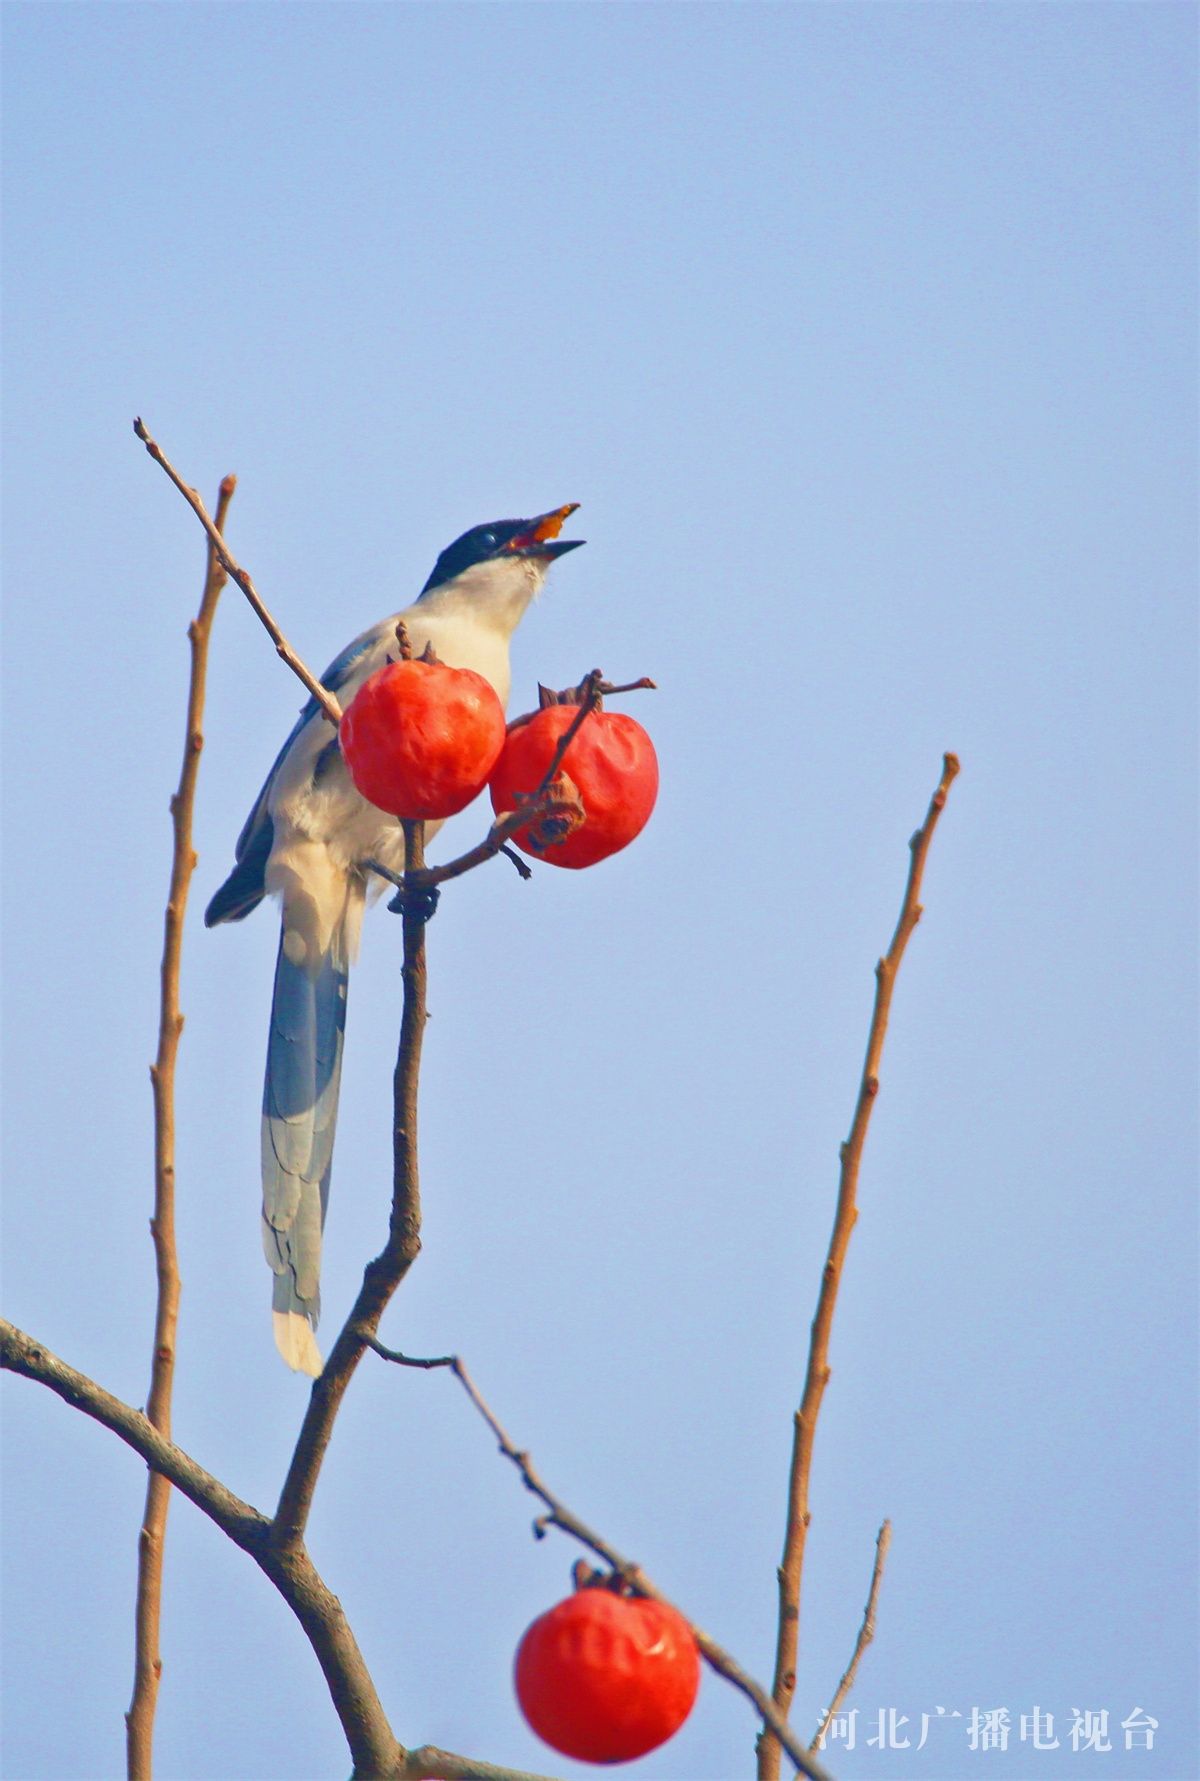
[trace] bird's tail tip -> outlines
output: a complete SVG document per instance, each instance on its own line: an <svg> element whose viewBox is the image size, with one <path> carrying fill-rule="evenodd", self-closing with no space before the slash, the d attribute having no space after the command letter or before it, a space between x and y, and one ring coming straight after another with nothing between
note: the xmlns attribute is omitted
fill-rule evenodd
<svg viewBox="0 0 1200 1781"><path fill-rule="evenodd" d="M322 1374L323 1360L308 1318L296 1312L276 1312L272 1314L275 1341L282 1358L292 1369L315 1378Z"/></svg>

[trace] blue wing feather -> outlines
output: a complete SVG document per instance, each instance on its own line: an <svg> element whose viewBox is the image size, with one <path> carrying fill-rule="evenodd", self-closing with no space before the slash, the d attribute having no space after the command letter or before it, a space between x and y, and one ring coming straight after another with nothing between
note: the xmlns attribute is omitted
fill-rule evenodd
<svg viewBox="0 0 1200 1781"><path fill-rule="evenodd" d="M213 896L205 912L205 925L211 927L223 922L243 919L261 902L266 893L265 874L274 839L273 826L268 807L269 796L278 770L297 738L319 711L317 700L310 696L277 756L240 833L235 848L235 867ZM343 687L364 654L371 650L396 621L389 618L358 637L337 655L320 678L323 685L335 694ZM331 745L336 752L337 745L335 737Z"/></svg>

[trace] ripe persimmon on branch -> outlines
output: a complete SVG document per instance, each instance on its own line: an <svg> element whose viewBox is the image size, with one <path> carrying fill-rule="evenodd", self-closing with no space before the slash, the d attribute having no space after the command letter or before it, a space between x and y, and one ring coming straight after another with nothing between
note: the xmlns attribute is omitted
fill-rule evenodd
<svg viewBox="0 0 1200 1781"><path fill-rule="evenodd" d="M149 1781L159 1674L158 1622L163 1534L170 1486L178 1489L269 1577L311 1642L359 1778L445 1777L447 1781L538 1781L525 1773L427 1746L408 1748L396 1736L345 1614L312 1562L304 1538L322 1467L350 1381L367 1350L404 1367L452 1372L541 1509L533 1527L539 1538L555 1528L583 1546L605 1569L577 1566L577 1585L659 1603L675 1614L709 1667L748 1698L757 1716L759 1781L775 1781L782 1755L810 1781L829 1781L818 1755L788 1725L798 1651L799 1606L816 1420L829 1374L828 1349L838 1286L855 1217L857 1183L896 973L920 912L918 897L932 835L958 764L949 754L927 816L912 840L909 876L894 937L877 968L876 999L855 1115L842 1155L837 1207L813 1325L789 1481L775 1674L769 1691L658 1590L644 1571L568 1508L509 1437L457 1355L415 1359L384 1346L378 1335L382 1315L421 1251L421 1202L417 1119L422 1040L426 1021L426 930L442 886L503 852L529 877L511 845L553 865L584 867L629 842L649 816L658 782L653 749L640 724L603 708L604 696L653 687L646 677L615 687L596 669L561 694L541 689L539 708L506 725L466 681L481 679L426 658L414 661L401 633L398 660L367 680L346 711L298 657L223 538L233 478L225 478L214 519L138 420L136 435L187 501L206 532L207 565L201 613L190 629L192 661L183 770L171 805L175 835L164 942L159 1053L155 1064L156 1184L153 1230L159 1285L151 1395L144 1415L10 1325L0 1322L0 1363L42 1384L113 1432L144 1459L150 1473L139 1555L135 1692L127 1719L127 1772L134 1781ZM343 753L361 792L360 771L371 781L372 799L403 823L404 872L370 865L398 889L390 907L402 916L401 1019L393 1086L393 1182L387 1231L313 1387L273 1515L242 1501L169 1438L178 1284L173 1238L175 1057L182 1021L177 994L183 921L192 867L191 812L200 753L206 649L217 597L226 574L242 590L284 661L340 731ZM480 715L455 732L474 739L452 766L462 771L460 807L488 782L496 818L481 841L449 863L425 865L425 818L448 813L417 800L411 788L426 763L393 759L396 732L412 699L452 685L455 697L477 699ZM889 1528L881 1528L868 1603L854 1652L825 1717L844 1699L871 1638ZM616 812L595 788L618 773L630 791ZM393 800L383 771L410 775Z"/></svg>

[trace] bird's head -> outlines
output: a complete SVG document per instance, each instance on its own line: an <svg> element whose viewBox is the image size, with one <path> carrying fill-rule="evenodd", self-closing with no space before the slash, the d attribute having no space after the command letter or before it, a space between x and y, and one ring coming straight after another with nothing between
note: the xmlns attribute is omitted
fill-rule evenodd
<svg viewBox="0 0 1200 1781"><path fill-rule="evenodd" d="M523 595L525 602L536 592L554 559L581 545L584 540L561 540L558 535L567 518L577 509L579 503L569 503L555 510L527 519L508 519L479 525L467 531L442 551L422 591L422 598L455 583L465 595L492 596Z"/></svg>

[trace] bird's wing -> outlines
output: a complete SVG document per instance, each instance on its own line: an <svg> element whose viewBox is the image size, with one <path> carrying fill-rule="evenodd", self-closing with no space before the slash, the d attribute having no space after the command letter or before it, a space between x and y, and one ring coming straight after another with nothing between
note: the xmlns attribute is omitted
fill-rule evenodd
<svg viewBox="0 0 1200 1781"><path fill-rule="evenodd" d="M205 913L205 925L210 927L226 921L241 920L255 908L265 895L265 872L274 841L274 829L269 807L270 795L278 773L297 740L321 711L315 696L310 696L277 756L240 833L235 848L235 868L211 899ZM395 627L396 619L392 616L363 633L343 649L321 676L321 683L331 692L338 693L354 675L365 656L372 652Z"/></svg>

